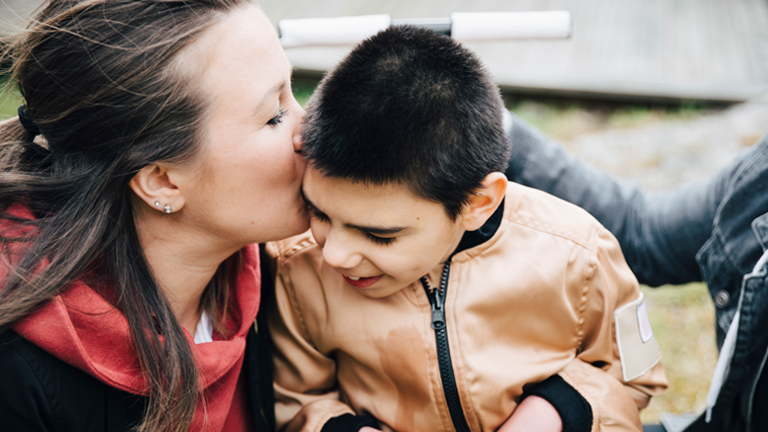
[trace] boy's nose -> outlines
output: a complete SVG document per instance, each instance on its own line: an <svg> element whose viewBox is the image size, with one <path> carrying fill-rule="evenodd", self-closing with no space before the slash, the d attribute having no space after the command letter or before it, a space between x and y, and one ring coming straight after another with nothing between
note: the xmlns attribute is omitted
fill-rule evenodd
<svg viewBox="0 0 768 432"><path fill-rule="evenodd" d="M343 235L336 235L328 233L322 246L323 250L323 259L331 266L337 269L350 269L355 267L362 262L362 255L353 249L348 241L343 238Z"/></svg>

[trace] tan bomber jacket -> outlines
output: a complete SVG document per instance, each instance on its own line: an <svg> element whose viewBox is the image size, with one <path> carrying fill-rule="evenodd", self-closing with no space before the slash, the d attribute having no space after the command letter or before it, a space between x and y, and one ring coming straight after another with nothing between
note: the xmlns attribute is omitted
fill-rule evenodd
<svg viewBox="0 0 768 432"><path fill-rule="evenodd" d="M614 237L584 210L539 191L510 182L500 226L488 241L452 256L445 305L445 325L456 392L470 431L494 431L512 414L527 387L557 374L589 403L592 411L592 431L642 431L638 410L667 387L659 350L648 324L643 297ZM431 304L426 291L418 281L385 299L369 299L347 284L339 274L323 262L321 252L309 233L266 246L276 261L276 291L269 321L275 349L274 357L277 423L280 430L320 431L326 422L345 413L369 414L378 419L385 431L454 431L440 372ZM442 264L427 276L432 287L438 286L443 268Z"/></svg>

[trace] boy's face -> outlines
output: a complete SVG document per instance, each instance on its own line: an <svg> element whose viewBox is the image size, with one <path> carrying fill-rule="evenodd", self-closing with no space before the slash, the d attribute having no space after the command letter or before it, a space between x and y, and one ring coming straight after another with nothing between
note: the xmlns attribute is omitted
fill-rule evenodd
<svg viewBox="0 0 768 432"><path fill-rule="evenodd" d="M447 216L442 205L416 196L404 184L370 185L326 177L313 168L308 168L303 179L303 193L312 214L310 225L315 239L323 250L323 258L332 267L341 274L346 282L366 296L372 298L385 298L416 281L446 259L457 246L465 230L461 226L461 216L454 222Z"/></svg>

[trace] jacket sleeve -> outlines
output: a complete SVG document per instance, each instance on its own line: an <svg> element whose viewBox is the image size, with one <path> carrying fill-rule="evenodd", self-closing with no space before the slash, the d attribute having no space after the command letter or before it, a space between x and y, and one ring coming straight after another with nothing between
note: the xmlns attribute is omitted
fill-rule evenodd
<svg viewBox="0 0 768 432"><path fill-rule="evenodd" d="M334 359L327 357L314 346L303 322L303 313L299 311L288 275L278 271L273 302L269 309L269 325L273 343L273 352L276 424L279 431L306 431L319 432L323 430L327 423L339 425L339 431L347 430L356 431L361 427L354 421L350 421L350 416L355 414L352 408L340 401L337 387L335 370L336 366Z"/></svg>
<svg viewBox="0 0 768 432"><path fill-rule="evenodd" d="M578 334L581 339L577 349L577 356L558 375L580 393L592 408L592 431L615 431L642 430L638 411L647 405L651 396L661 393L666 388L667 384L660 357L660 350L654 338L648 321L642 294L635 278L623 259L618 243L607 230L601 229L597 241L597 249L585 271L587 283L582 297L575 305L581 312L581 328Z"/></svg>
<svg viewBox="0 0 768 432"><path fill-rule="evenodd" d="M506 174L511 181L542 190L578 205L592 214L618 239L628 263L642 284L653 286L701 281L702 277L695 258L698 251L710 237L716 209L723 196L727 179L738 166L738 160L708 181L685 185L670 191L646 194L635 183L618 179L610 174L591 166L568 154L561 145L547 138L517 116L511 115L506 123L507 131L512 143L512 153Z"/></svg>

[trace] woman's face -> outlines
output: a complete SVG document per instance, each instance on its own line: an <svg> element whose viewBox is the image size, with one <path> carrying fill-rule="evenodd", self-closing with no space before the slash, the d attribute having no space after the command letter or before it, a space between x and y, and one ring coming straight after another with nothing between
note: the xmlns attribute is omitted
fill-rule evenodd
<svg viewBox="0 0 768 432"><path fill-rule="evenodd" d="M204 71L200 80L203 93L211 102L204 129L202 158L193 168L196 172L188 190L184 191L186 212L195 230L202 230L224 245L240 247L250 243L281 239L308 229L308 216L300 194L300 186L305 165L299 153L301 146L299 131L304 112L292 95L291 84L291 68L271 24L258 8L249 6L231 13L195 43L187 61L204 62Z"/></svg>

